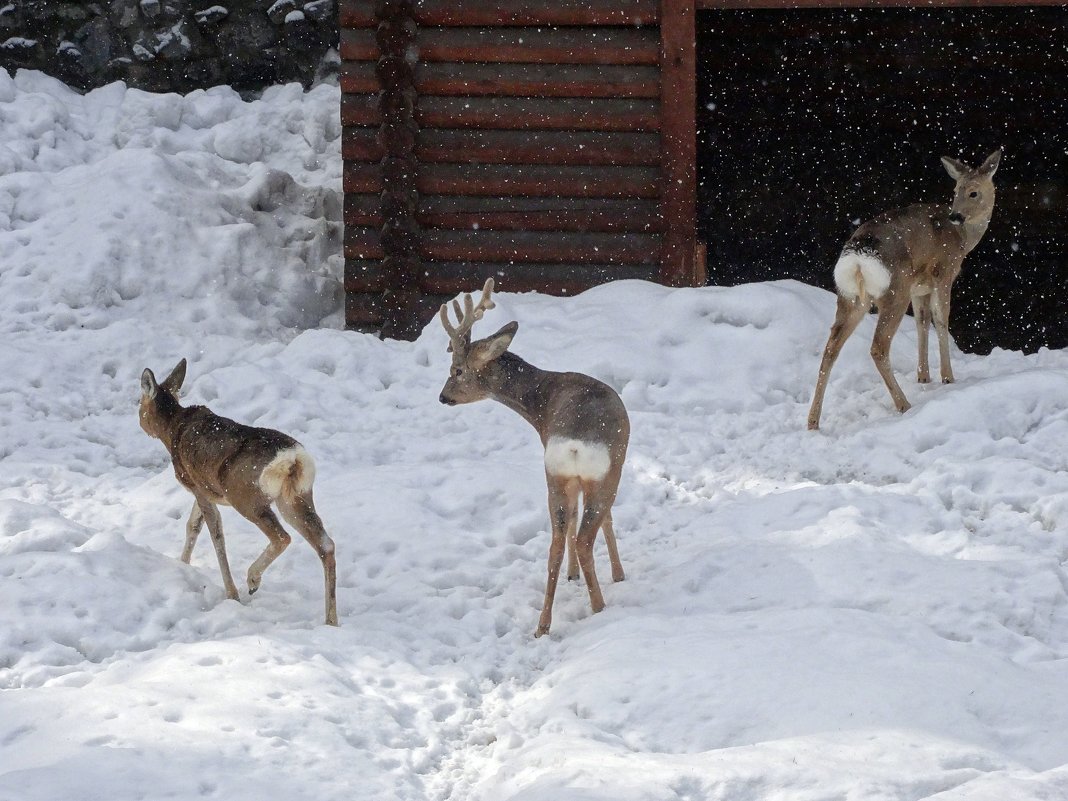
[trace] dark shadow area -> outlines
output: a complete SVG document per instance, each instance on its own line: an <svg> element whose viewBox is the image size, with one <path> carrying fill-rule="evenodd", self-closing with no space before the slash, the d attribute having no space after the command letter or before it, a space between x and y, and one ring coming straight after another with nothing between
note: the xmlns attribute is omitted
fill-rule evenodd
<svg viewBox="0 0 1068 801"><path fill-rule="evenodd" d="M1000 145L1006 152L995 180L999 195L987 236L967 258L954 290L951 330L960 348L985 353L995 346L1030 351L1068 346L1068 305L1065 301L1068 247L1068 7L962 9L874 9L709 11L698 13L697 51L699 236L708 244L709 283L725 285L790 277L831 289L833 261L856 225L879 212L917 202L950 202L953 183L940 164L940 156L950 155L975 165Z"/></svg>

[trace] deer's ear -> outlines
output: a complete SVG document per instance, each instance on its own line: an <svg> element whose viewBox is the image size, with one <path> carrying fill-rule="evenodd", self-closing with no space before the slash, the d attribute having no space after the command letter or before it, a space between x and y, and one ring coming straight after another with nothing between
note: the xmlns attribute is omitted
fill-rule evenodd
<svg viewBox="0 0 1068 801"><path fill-rule="evenodd" d="M144 396L151 399L156 396L158 389L158 385L151 369L145 368L141 377L141 389Z"/></svg>
<svg viewBox="0 0 1068 801"><path fill-rule="evenodd" d="M941 160L948 174L956 181L970 171L967 165L960 161L949 157L942 157Z"/></svg>
<svg viewBox="0 0 1068 801"><path fill-rule="evenodd" d="M186 359L183 358L170 373L160 386L171 394L177 396L178 392L181 387L186 375L187 364Z"/></svg>
<svg viewBox="0 0 1068 801"><path fill-rule="evenodd" d="M987 158L980 167L978 171L992 176L998 168L1002 154L1002 149L1000 148L989 156Z"/></svg>
<svg viewBox="0 0 1068 801"><path fill-rule="evenodd" d="M471 366L475 369L479 369L502 355L509 347L518 329L518 322L512 321L504 326L494 334L479 341L472 345L469 359Z"/></svg>

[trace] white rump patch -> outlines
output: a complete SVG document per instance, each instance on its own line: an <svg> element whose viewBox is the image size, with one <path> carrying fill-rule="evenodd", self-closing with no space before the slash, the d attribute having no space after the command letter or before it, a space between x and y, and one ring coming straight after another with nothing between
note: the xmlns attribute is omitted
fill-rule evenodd
<svg viewBox="0 0 1068 801"><path fill-rule="evenodd" d="M555 476L570 477L591 480L599 480L607 474L610 466L610 456L608 448L603 444L558 437L551 437L546 445L545 452L545 466L548 473Z"/></svg>
<svg viewBox="0 0 1068 801"><path fill-rule="evenodd" d="M843 252L834 268L834 278L839 294L848 299L857 299L866 294L874 299L881 297L888 289L891 279L890 272L878 257L870 253L847 250Z"/></svg>
<svg viewBox="0 0 1068 801"><path fill-rule="evenodd" d="M264 493L273 499L281 496L286 489L295 494L305 493L313 486L316 470L314 460L308 452L301 446L280 450L262 472L259 479L259 484ZM292 476L293 484L289 483Z"/></svg>

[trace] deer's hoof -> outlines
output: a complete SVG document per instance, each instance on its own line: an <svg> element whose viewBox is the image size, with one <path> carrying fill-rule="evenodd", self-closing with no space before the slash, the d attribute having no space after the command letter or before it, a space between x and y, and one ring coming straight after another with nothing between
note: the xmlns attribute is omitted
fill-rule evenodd
<svg viewBox="0 0 1068 801"><path fill-rule="evenodd" d="M569 573L567 577L567 579L569 582L573 581L577 581L580 577L580 573L577 572L573 574L573 575Z"/></svg>
<svg viewBox="0 0 1068 801"><path fill-rule="evenodd" d="M613 581L618 583L624 581L626 577L624 572L620 570L619 574L613 573Z"/></svg>
<svg viewBox="0 0 1068 801"><path fill-rule="evenodd" d="M550 627L549 625L539 625L536 630L534 634L534 638L539 638L544 635L549 633Z"/></svg>
<svg viewBox="0 0 1068 801"><path fill-rule="evenodd" d="M927 384L931 382L930 376L917 376L917 382L921 384Z"/></svg>
<svg viewBox="0 0 1068 801"><path fill-rule="evenodd" d="M942 383L945 384L949 384L954 383L954 379L951 375L950 377L943 377L942 379Z"/></svg>

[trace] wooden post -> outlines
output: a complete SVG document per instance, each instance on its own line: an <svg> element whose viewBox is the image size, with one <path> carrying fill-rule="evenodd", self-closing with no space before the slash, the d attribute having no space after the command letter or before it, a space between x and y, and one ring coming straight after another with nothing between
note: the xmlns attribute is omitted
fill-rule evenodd
<svg viewBox="0 0 1068 801"><path fill-rule="evenodd" d="M661 253L660 281L668 286L692 286L698 282L696 227L696 21L694 0L661 0L660 13L661 46L660 53L661 85L661 119L662 177L661 206L666 227Z"/></svg>

